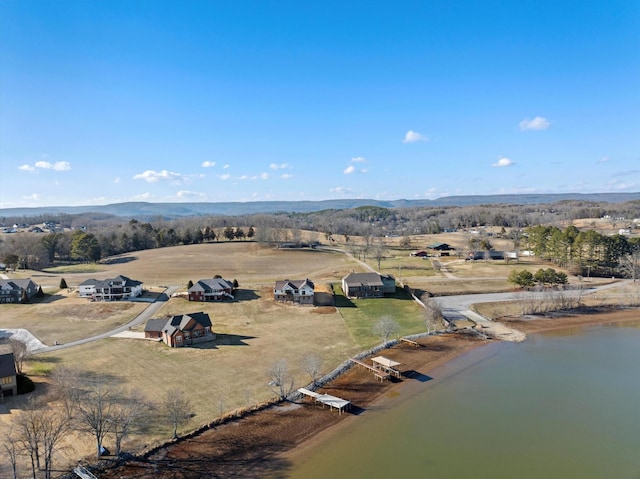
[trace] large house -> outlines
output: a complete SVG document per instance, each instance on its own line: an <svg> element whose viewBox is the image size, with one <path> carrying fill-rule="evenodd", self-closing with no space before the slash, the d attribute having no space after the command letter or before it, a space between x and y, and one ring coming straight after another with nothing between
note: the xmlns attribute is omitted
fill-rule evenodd
<svg viewBox="0 0 640 479"><path fill-rule="evenodd" d="M15 365L14 355L8 346L2 346L0 349L0 398L10 395L17 395L17 379Z"/></svg>
<svg viewBox="0 0 640 479"><path fill-rule="evenodd" d="M308 279L300 280L288 280L276 281L274 291L274 299L277 301L288 301L303 304L314 304L314 283Z"/></svg>
<svg viewBox="0 0 640 479"><path fill-rule="evenodd" d="M188 295L189 301L221 301L225 299L233 299L234 286L232 282L222 278L215 278L211 279L202 279L193 284L188 290Z"/></svg>
<svg viewBox="0 0 640 479"><path fill-rule="evenodd" d="M162 339L169 347L180 347L193 344L214 340L216 337L212 330L212 324L209 315L203 312L192 313L174 316L168 319L150 319L145 326L145 338Z"/></svg>
<svg viewBox="0 0 640 479"><path fill-rule="evenodd" d="M389 275L381 275L375 272L367 273L359 273L351 272L342 279L342 288L344 293L347 297L364 298L377 298L382 297L386 294L391 294L395 293L396 286L394 277Z"/></svg>
<svg viewBox="0 0 640 479"><path fill-rule="evenodd" d="M23 299L23 293L28 300L38 292L38 285L29 278L25 279L0 279L0 303L20 303Z"/></svg>
<svg viewBox="0 0 640 479"><path fill-rule="evenodd" d="M85 281L79 285L79 296L90 298L95 301L113 301L126 300L142 295L142 282L134 280L124 276L120 275L115 278L103 280L90 279Z"/></svg>

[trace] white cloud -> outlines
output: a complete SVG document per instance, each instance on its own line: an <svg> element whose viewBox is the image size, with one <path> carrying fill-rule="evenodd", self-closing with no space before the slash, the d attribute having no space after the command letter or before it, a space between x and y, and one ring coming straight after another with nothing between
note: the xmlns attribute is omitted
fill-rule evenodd
<svg viewBox="0 0 640 479"><path fill-rule="evenodd" d="M191 198L195 198L202 199L206 198L206 194L199 192L190 191L186 190L181 190L176 193L176 196L181 199Z"/></svg>
<svg viewBox="0 0 640 479"><path fill-rule="evenodd" d="M611 160L610 159L608 156L604 156L598 160L598 163L605 163Z"/></svg>
<svg viewBox="0 0 640 479"><path fill-rule="evenodd" d="M278 164L274 163L269 164L269 168L274 170L283 169L289 168L289 165L286 163Z"/></svg>
<svg viewBox="0 0 640 479"><path fill-rule="evenodd" d="M280 176L281 179L289 179L293 177L293 175L291 174L285 173Z"/></svg>
<svg viewBox="0 0 640 479"><path fill-rule="evenodd" d="M361 169L359 172L362 174L364 174L368 173L368 170L366 169Z"/></svg>
<svg viewBox="0 0 640 479"><path fill-rule="evenodd" d="M340 187L334 187L336 188L331 188L330 191L331 193L344 194L350 194L352 190L350 188Z"/></svg>
<svg viewBox="0 0 640 479"><path fill-rule="evenodd" d="M223 180L227 180L232 177L231 176L230 174L221 174L223 175L219 175L219 179Z"/></svg>
<svg viewBox="0 0 640 479"><path fill-rule="evenodd" d="M363 157L355 157L351 159L351 162L358 163L365 163L368 161Z"/></svg>
<svg viewBox="0 0 640 479"><path fill-rule="evenodd" d="M227 169L231 166L229 164L225 164L223 167L223 169Z"/></svg>
<svg viewBox="0 0 640 479"><path fill-rule="evenodd" d="M121 179L120 177L116 177L113 181L113 183L117 184L120 183Z"/></svg>
<svg viewBox="0 0 640 479"><path fill-rule="evenodd" d="M264 172L260 174L260 179L265 180L267 180L269 177L268 173Z"/></svg>
<svg viewBox="0 0 640 479"><path fill-rule="evenodd" d="M136 195L131 198L130 201L143 201L151 199L155 196L148 192L146 192L139 195Z"/></svg>
<svg viewBox="0 0 640 479"><path fill-rule="evenodd" d="M519 125L520 130L524 131L529 130L546 130L550 125L549 121L543 117L536 116L536 117L530 120L529 119L525 119L520 122Z"/></svg>
<svg viewBox="0 0 640 479"><path fill-rule="evenodd" d="M27 196L23 196L23 199L33 201L37 201L41 198L39 194L35 193L32 194Z"/></svg>
<svg viewBox="0 0 640 479"><path fill-rule="evenodd" d="M496 167L507 167L511 166L515 164L511 159L504 157L499 157L498 161L492 164L491 166Z"/></svg>
<svg viewBox="0 0 640 479"><path fill-rule="evenodd" d="M211 161L205 161L200 165L204 168L208 168L213 167L217 164L215 162Z"/></svg>
<svg viewBox="0 0 640 479"><path fill-rule="evenodd" d="M343 172L345 174L351 174L355 171L355 167L351 165L344 169Z"/></svg>
<svg viewBox="0 0 640 479"><path fill-rule="evenodd" d="M71 166L69 162L63 161L53 163L45 161L37 161L33 166L26 164L18 168L24 171L36 171L37 169L41 169L59 171L67 171L71 169Z"/></svg>
<svg viewBox="0 0 640 479"><path fill-rule="evenodd" d="M409 130L405 135L404 140L403 138L402 143L412 143L420 141L428 141L428 137L412 130Z"/></svg>
<svg viewBox="0 0 640 479"><path fill-rule="evenodd" d="M150 183L156 183L160 181L170 181L174 183L181 183L185 181L185 176L178 173L168 171L168 170L157 171L153 170L147 170L140 174L135 175L132 179L140 179L146 181Z"/></svg>

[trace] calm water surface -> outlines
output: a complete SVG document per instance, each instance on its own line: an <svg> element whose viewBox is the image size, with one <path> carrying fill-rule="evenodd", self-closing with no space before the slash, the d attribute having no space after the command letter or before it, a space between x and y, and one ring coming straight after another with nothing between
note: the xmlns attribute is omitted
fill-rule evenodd
<svg viewBox="0 0 640 479"><path fill-rule="evenodd" d="M430 382L407 384L398 397L386 399L380 407L353 418L349 425L306 452L292 467L291 478L493 478L556 478L640 479L640 324L634 325L606 326L553 334L537 335L520 344L493 344L470 353L441 369Z"/></svg>

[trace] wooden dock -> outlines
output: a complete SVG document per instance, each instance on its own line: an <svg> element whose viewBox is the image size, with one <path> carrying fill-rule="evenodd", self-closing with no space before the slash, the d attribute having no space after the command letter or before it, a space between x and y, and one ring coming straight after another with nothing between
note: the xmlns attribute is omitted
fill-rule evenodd
<svg viewBox="0 0 640 479"><path fill-rule="evenodd" d="M405 342L412 345L416 347L421 347L421 345L415 341L405 338L400 338L400 341Z"/></svg>
<svg viewBox="0 0 640 479"><path fill-rule="evenodd" d="M390 374L364 362L351 357L350 360L359 365L373 372L376 379L381 381L388 380L390 376Z"/></svg>

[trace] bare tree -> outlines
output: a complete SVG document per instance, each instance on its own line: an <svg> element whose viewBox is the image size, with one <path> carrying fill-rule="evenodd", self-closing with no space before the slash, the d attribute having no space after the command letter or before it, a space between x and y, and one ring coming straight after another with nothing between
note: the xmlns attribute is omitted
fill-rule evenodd
<svg viewBox="0 0 640 479"><path fill-rule="evenodd" d="M136 427L140 425L148 406L147 402L143 396L139 391L135 390L129 393L120 399L116 404L113 411L113 418L111 430L113 432L115 440L115 452L116 456L120 456L122 449L122 442Z"/></svg>
<svg viewBox="0 0 640 479"><path fill-rule="evenodd" d="M278 359L271 367L268 372L270 380L269 384L277 395L280 400L284 400L294 389L294 379L289 371L286 360L282 359Z"/></svg>
<svg viewBox="0 0 640 479"><path fill-rule="evenodd" d="M58 451L63 440L69 429L69 420L59 412L47 406L40 413L40 424L41 430L42 448L44 459L45 479L51 479L51 474L52 470L54 453Z"/></svg>
<svg viewBox="0 0 640 479"><path fill-rule="evenodd" d="M3 448L6 452L9 463L11 467L12 475L12 479L18 479L17 470L18 445L18 440L14 433L13 429L9 429L9 431L4 435L4 439Z"/></svg>
<svg viewBox="0 0 640 479"><path fill-rule="evenodd" d="M388 342L390 336L398 332L399 331L399 327L398 323L389 316L383 316L374 324L373 329L374 334L378 335L385 343Z"/></svg>
<svg viewBox="0 0 640 479"><path fill-rule="evenodd" d="M14 337L10 337L8 341L14 356L15 366L17 374L22 374L24 361L28 354L28 349L26 343Z"/></svg>
<svg viewBox="0 0 640 479"><path fill-rule="evenodd" d="M96 443L97 458L100 458L103 448L103 441L107 433L111 431L116 411L116 406L118 395L115 389L110 385L100 382L95 382L87 387L83 392L77 405L78 419L81 429L93 435Z"/></svg>
<svg viewBox="0 0 640 479"><path fill-rule="evenodd" d="M80 398L81 388L80 389L81 378L80 371L74 368L62 366L57 368L53 371L52 378L52 396L61 402L68 418L73 416L74 410L78 403Z"/></svg>
<svg viewBox="0 0 640 479"><path fill-rule="evenodd" d="M308 373L312 381L312 385L315 387L317 379L320 377L321 369L323 360L318 354L309 353L303 357L302 364L303 369Z"/></svg>
<svg viewBox="0 0 640 479"><path fill-rule="evenodd" d="M386 255L388 251L382 239L378 239L372 246L373 257L376 259L379 271L381 266L381 261Z"/></svg>
<svg viewBox="0 0 640 479"><path fill-rule="evenodd" d="M432 298L427 294L423 294L421 298L425 308L424 317L427 333L431 334L443 328L445 322L441 304L436 300Z"/></svg>
<svg viewBox="0 0 640 479"><path fill-rule="evenodd" d="M169 420L173 427L173 437L175 440L178 436L177 431L179 427L186 424L193 416L191 403L182 390L176 389L168 391L164 397L163 406L165 412Z"/></svg>
<svg viewBox="0 0 640 479"><path fill-rule="evenodd" d="M17 433L17 439L20 449L28 455L30 460L33 479L36 479L36 471L41 469L41 446L42 438L41 417L39 409L40 404L30 399L25 409L18 417L16 421Z"/></svg>

